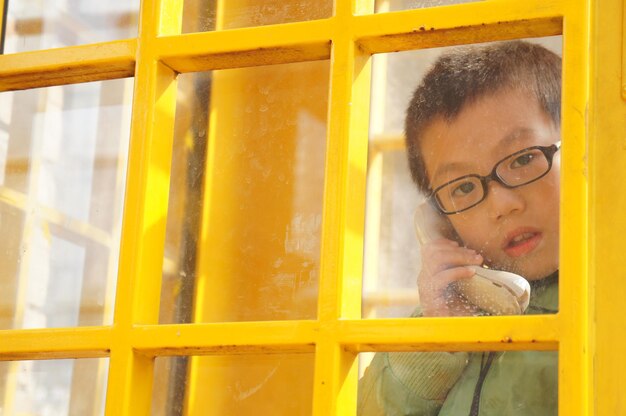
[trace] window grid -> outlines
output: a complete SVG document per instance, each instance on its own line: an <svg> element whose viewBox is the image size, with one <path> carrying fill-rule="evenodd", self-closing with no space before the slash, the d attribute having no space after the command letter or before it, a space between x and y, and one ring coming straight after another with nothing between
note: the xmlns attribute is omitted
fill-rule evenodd
<svg viewBox="0 0 626 416"><path fill-rule="evenodd" d="M374 15L354 15L352 11L372 12L372 0L336 0L334 17L324 20L223 31L180 35L182 1L144 0L141 6L139 39L0 56L0 91L136 76L125 211L114 325L110 327L3 331L0 359L111 357L106 412L111 415L147 414L150 407L154 356L218 353L223 344L243 352L315 350L314 415L353 414L356 404L356 356L360 351L478 349L559 350L559 414L587 414L590 408L589 375L591 363L587 275L587 193L584 175L587 139L584 113L578 110L587 107L589 80L589 10L585 1L489 1ZM474 318L360 320L360 305L369 95L372 53L524 37L556 35L564 34L563 136L567 144L563 149L562 200L567 208L567 219L562 216L560 312L555 316ZM177 72L183 72L330 58L332 63L322 242L322 260L317 321L157 325L167 206Z"/></svg>

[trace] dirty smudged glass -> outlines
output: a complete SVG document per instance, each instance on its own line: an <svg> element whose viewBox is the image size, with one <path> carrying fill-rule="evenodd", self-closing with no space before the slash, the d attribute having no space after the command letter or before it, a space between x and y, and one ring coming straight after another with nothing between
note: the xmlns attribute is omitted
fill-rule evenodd
<svg viewBox="0 0 626 416"><path fill-rule="evenodd" d="M252 354L176 357L157 357L155 363L154 384L151 416L175 416L191 414L252 414L262 416L283 415L310 415L312 411L312 403L314 355L310 353L293 354L278 353L274 354Z"/></svg>
<svg viewBox="0 0 626 416"><path fill-rule="evenodd" d="M331 17L333 8L333 0L229 0L225 1L215 0L184 0L183 33L200 32L218 30L234 29L238 28L305 21Z"/></svg>
<svg viewBox="0 0 626 416"><path fill-rule="evenodd" d="M556 415L558 406L558 351L488 351L466 352L403 352L359 353L359 375L357 415L388 414L397 409L403 409L408 414L436 414L442 416L453 416L471 414L471 408L480 408L480 414L497 415L509 414L516 408L524 414Z"/></svg>
<svg viewBox="0 0 626 416"><path fill-rule="evenodd" d="M487 290L470 292L467 287L438 285L436 279L446 278L440 273L485 264L524 276L523 283L531 289L525 314L550 314L558 311L558 246L559 246L560 69L561 37L528 40L530 43L472 45L490 48L488 56L480 55L493 71L502 62L514 55L516 62L506 66L506 72L526 82L496 87L457 107L458 111L445 117L428 117L442 112L438 104L455 102L463 86L474 92L490 82L488 77L469 85L458 80L476 79L466 74L478 67L474 59L488 49L469 49L462 46L374 56L363 279L363 318L409 317L409 316L475 316L498 314L496 306L505 303ZM360 353L359 415L397 410L420 414L428 411L442 415L470 414L480 407L481 414L510 414L510 409L525 409L528 414L557 414L558 394L558 351ZM405 114L416 88L424 81L431 88L417 96L409 123L405 125ZM407 152L423 155L423 162L414 164L417 183L411 180ZM455 58L440 62L431 78L425 74L442 54L456 53ZM541 71L514 73L538 62L547 63ZM403 132L420 141L418 146L407 149ZM528 52L539 43L553 52ZM460 63L459 68L446 73L450 63ZM435 190L438 198L423 202ZM438 210L461 211L444 216ZM512 315L521 313L521 299ZM445 80L443 85L435 85L435 80Z"/></svg>
<svg viewBox="0 0 626 416"><path fill-rule="evenodd" d="M0 415L104 415L104 409L108 372L109 358L100 359L78 359L22 361L8 361L0 362L0 397L4 398L0 403Z"/></svg>
<svg viewBox="0 0 626 416"><path fill-rule="evenodd" d="M316 315L319 269L322 203L324 175L329 64L328 60L179 75L179 83L162 288L160 322L167 323L314 319Z"/></svg>
<svg viewBox="0 0 626 416"><path fill-rule="evenodd" d="M56 48L122 39L135 37L137 33L138 21L139 0L111 0L104 2L96 2L89 0L8 0L6 31L6 36L4 42L4 53L11 53Z"/></svg>
<svg viewBox="0 0 626 416"><path fill-rule="evenodd" d="M71 85L5 93L0 94L0 229L5 237L0 243L0 261L3 267L0 283L4 295L0 300L0 329L101 325L111 323L116 280L130 123L130 103L133 81L128 79Z"/></svg>
<svg viewBox="0 0 626 416"><path fill-rule="evenodd" d="M376 4L375 9L376 13L380 13L397 11L414 9L418 9L435 7L480 1L483 0L376 0Z"/></svg>
<svg viewBox="0 0 626 416"><path fill-rule="evenodd" d="M419 191L409 172L403 133L405 112L414 90L437 57L443 53L459 49L449 47L374 56L372 94L366 219L362 314L363 318L404 317L422 313L417 281L423 265L415 225L416 208L423 205L424 194ZM514 226L510 225L505 232L496 235L465 227L463 231L468 239L459 243L482 254L484 263L523 275L530 264L523 259L529 256L516 257L525 244L529 245L542 240L540 248L550 243L550 255L543 248L538 254L540 262L550 258L556 263L545 267L553 271L558 267L558 228L551 225L558 221L558 163L551 174L556 176L556 187L550 175L523 187L516 188L516 192L548 193L541 198L551 198L556 201L551 219L529 220L528 214ZM469 146L471 169L452 172L447 179L437 179L436 186L466 174L488 175L498 161L528 146L541 145L551 146L560 139L558 131L552 131L549 121L540 132L533 123L534 135L519 129L514 143L496 154L488 154L487 127L498 128L493 118L483 126L475 124L470 128L464 125L467 138L483 135L474 143L458 143ZM545 293L540 297L532 296L528 313L553 313L558 309L554 280L559 278L542 279L532 274L543 273L530 268L531 294L534 286L536 294ZM476 223L472 213L480 212L486 205L478 206L448 218L462 228L464 219ZM510 239L505 255L483 247L480 239L498 240L498 245L506 238ZM541 44L560 55L561 36L529 41ZM489 307L477 310L464 301L460 314L490 314ZM528 155L520 154L514 158L515 162L526 163ZM532 157L539 156L534 161L542 160L543 154L536 150ZM486 230L499 228L487 224L482 227ZM553 156L556 164L559 159L559 150ZM531 206L539 205L532 196ZM539 227L546 227L539 236Z"/></svg>

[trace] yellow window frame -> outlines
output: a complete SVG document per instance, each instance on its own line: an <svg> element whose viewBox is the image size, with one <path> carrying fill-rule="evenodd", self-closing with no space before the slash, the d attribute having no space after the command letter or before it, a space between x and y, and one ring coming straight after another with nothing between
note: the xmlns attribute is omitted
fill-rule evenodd
<svg viewBox="0 0 626 416"><path fill-rule="evenodd" d="M626 211L626 198L614 191L623 187L626 150L622 129L626 108L622 98L623 0L495 0L373 15L373 0L336 0L333 17L321 20L202 33L180 34L183 0L142 0L139 35L134 39L0 56L0 91L5 91L135 76L135 88L124 220L114 322L113 326L0 331L0 360L111 357L106 407L108 416L146 414L150 409L154 358L160 356L219 353L224 344L240 352L293 351L316 351L312 412L317 415L356 413L356 355L362 351L423 350L559 350L559 412L563 415L612 414L623 411L619 377L626 369L626 339L618 308L626 299L626 290L622 284L621 241L626 229L626 219L615 214ZM564 35L563 121L560 312L549 316L360 320L360 305L371 54L420 48L557 34ZM157 325L168 200L177 73L331 58L331 73L318 315L317 320L269 322Z"/></svg>

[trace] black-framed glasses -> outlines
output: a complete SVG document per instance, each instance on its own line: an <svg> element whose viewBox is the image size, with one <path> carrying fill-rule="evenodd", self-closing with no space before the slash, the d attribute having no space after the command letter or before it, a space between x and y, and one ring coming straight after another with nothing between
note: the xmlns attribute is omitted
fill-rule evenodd
<svg viewBox="0 0 626 416"><path fill-rule="evenodd" d="M554 154L561 148L561 141L550 146L534 146L515 152L496 163L490 174L483 176L476 174L471 174L460 177L446 183L436 188L429 197L441 213L448 215L456 214L467 210L477 205L487 197L488 191L488 185L490 181L495 181L507 188L515 188L532 183L546 175L551 170Z"/></svg>

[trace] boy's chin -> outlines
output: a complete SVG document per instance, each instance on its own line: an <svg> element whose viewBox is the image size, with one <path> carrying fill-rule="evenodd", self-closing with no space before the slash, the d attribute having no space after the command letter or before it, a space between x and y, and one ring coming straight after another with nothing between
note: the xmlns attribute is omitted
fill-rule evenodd
<svg viewBox="0 0 626 416"><path fill-rule="evenodd" d="M536 281L548 277L558 270L558 262L549 264L542 264L534 259L527 258L526 261L503 262L500 264L494 263L488 267L495 269L506 271L520 275L529 281Z"/></svg>
<svg viewBox="0 0 626 416"><path fill-rule="evenodd" d="M553 274L558 270L558 266L553 265L545 267L541 267L539 268L534 265L532 265L536 267L521 268L526 270L520 270L519 274L526 278L529 281L535 281L543 279Z"/></svg>

